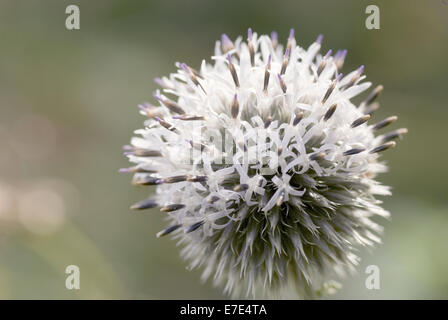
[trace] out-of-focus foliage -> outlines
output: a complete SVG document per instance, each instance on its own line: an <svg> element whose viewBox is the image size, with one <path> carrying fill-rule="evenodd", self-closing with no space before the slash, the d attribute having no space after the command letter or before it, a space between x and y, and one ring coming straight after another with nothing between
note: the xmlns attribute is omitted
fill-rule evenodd
<svg viewBox="0 0 448 320"><path fill-rule="evenodd" d="M82 1L50 0L46 1L2 0L0 7L0 298L224 298L219 291L199 281L199 272L186 270L173 241L155 238L155 233L164 227L163 215L156 210L142 213L130 212L129 205L144 197L152 189L130 187L130 176L118 174L117 169L127 165L127 159L121 155L121 146L127 143L134 129L140 127L144 119L138 113L136 104L151 100L156 86L151 79L174 71L174 61L183 61L194 67L212 54L215 40L225 31L232 37L245 34L249 26L260 34L275 30L286 40L289 28L295 27L297 43L307 47L321 32L325 36L323 50L345 48L349 50L344 71L352 70L364 63L369 80L385 85L385 90L380 99L382 108L374 117L379 120L391 114L397 114L400 119L396 127L408 127L409 133L396 149L384 155L392 170L379 179L393 187L394 196L386 200L385 207L392 212L392 220L386 223L384 244L364 256L357 275L349 277L336 298L448 298L448 204L446 196L448 176L446 141L448 112L446 94L446 80L448 45L448 7L438 0L376 1L381 11L381 29L369 31L364 26L366 6L373 1L346 0L284 1L129 1L119 0ZM73 32L65 29L65 7L70 4L78 4L81 11L81 29ZM365 289L365 267L371 264L379 265L381 272L381 291ZM79 265L81 272L81 290L65 289L65 267L71 264Z"/></svg>

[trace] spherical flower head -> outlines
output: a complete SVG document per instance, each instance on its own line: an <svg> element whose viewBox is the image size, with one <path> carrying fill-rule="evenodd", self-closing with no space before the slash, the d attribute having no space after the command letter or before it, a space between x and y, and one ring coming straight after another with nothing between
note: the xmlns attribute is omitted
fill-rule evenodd
<svg viewBox="0 0 448 320"><path fill-rule="evenodd" d="M374 222L373 216L389 217L389 213L380 207L375 195L389 195L389 189L374 180L378 173L386 171L386 166L378 160L380 153L395 146L395 140L407 132L405 128L377 135L379 130L395 121L397 117L391 117L373 124L368 123L378 105L375 101L383 87L378 85L358 107L350 101L368 89L372 83L364 81L364 66L344 76L340 72L347 54L346 50L321 55L322 35L306 49L297 45L292 29L284 48L278 41L276 33L260 36L249 30L246 42L240 36L234 43L226 34L217 42L211 64L203 61L198 71L183 63L177 63L178 72L155 80L162 87L153 94L158 106L146 104L139 106L142 114L148 117L144 128L137 131L125 153L136 166L121 170L134 173L134 184L156 186L156 194L132 206L136 210L159 207L171 223L157 236L172 234L183 245L182 254L192 268L203 268L203 280L210 278L227 293L235 297L279 298L294 291L299 297L314 298L334 287L329 280L353 271L359 260L354 251L361 246L371 246L380 241L381 226Z"/></svg>

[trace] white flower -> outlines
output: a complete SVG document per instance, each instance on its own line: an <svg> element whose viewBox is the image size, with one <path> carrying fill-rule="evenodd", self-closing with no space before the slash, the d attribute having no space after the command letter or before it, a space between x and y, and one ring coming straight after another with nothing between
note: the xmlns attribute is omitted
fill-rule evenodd
<svg viewBox="0 0 448 320"><path fill-rule="evenodd" d="M327 277L353 270L358 261L354 251L357 246L370 246L379 241L380 227L370 218L376 215L388 217L388 212L382 209L374 196L390 194L388 189L374 180L376 174L386 170L386 166L378 161L379 153L396 145L393 140L405 134L407 129L399 129L388 134L376 136L376 131L395 121L397 117L391 117L372 125L366 123L378 106L374 101L382 90L382 86L376 87L358 107L349 100L368 89L372 83L364 82L363 66L345 76L338 72L343 67L346 51L321 56L321 36L306 49L297 46L292 29L285 48L277 42L277 34L258 36L249 29L247 43L240 37L233 43L225 34L216 44L212 65L203 61L198 72L184 63L177 63L178 72L155 81L163 88L154 94L160 106L140 105L141 113L148 117L144 129L137 130L126 153L137 166L121 170L134 172L134 184L157 186L155 196L134 205L133 210L160 207L172 223L157 236L174 233L184 246L182 254L192 267L204 267L203 279L212 275L215 285L222 285L227 293L238 296L278 297L292 288L304 298L314 297L328 286Z"/></svg>

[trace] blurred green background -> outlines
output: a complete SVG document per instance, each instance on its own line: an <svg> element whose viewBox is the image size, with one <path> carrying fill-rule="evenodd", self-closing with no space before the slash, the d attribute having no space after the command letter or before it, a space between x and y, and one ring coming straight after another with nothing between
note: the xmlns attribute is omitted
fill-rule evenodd
<svg viewBox="0 0 448 320"><path fill-rule="evenodd" d="M448 217L446 147L448 110L447 101L448 6L438 0L378 1L343 0L275 1L127 1L123 0L65 1L0 0L0 298L14 299L147 298L151 299L224 298L221 291L199 281L200 271L187 271L174 242L167 238L157 239L154 234L164 227L163 215L155 210L143 213L130 212L129 205L143 198L150 191L130 186L130 176L117 173L118 168L129 165L121 150L144 119L138 112L136 104L152 100L152 92L157 88L152 78L174 72L174 62L181 61L196 67L213 53L214 43L224 31L231 36L245 35L249 26L260 34L277 30L281 41L286 40L290 28L295 27L298 44L307 47L321 32L325 36L322 50L347 48L349 52L343 73L365 64L368 79L386 87L380 100L382 108L375 116L377 120L396 113L400 119L395 128L408 127L409 133L396 149L385 154L392 171L379 177L381 181L393 187L394 196L385 200L385 207L392 212L392 221L382 221L386 228L384 243L371 252L360 251L363 258L358 274L343 281L343 289L334 297L346 299L406 299L448 298ZM65 7L70 4L78 4L81 12L81 30L69 31L65 28ZM370 264L379 265L381 272L381 290L366 290L364 269ZM364 25L367 4L377 4L381 11L381 30L367 30ZM65 267L71 264L79 265L81 272L81 290L65 289Z"/></svg>

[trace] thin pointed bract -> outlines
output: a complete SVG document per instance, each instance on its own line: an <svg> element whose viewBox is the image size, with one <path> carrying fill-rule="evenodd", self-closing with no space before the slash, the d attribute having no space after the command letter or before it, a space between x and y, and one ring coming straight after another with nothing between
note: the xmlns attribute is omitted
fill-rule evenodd
<svg viewBox="0 0 448 320"><path fill-rule="evenodd" d="M380 94L383 90L385 88L381 85L378 85L368 96L365 100L364 102L366 105L370 105Z"/></svg>
<svg viewBox="0 0 448 320"><path fill-rule="evenodd" d="M177 211L186 207L185 206L184 204L169 204L171 205L167 205L160 208L160 211L163 212L167 213L170 212Z"/></svg>
<svg viewBox="0 0 448 320"><path fill-rule="evenodd" d="M333 104L327 111L324 116L324 121L328 121L333 115L337 108L337 104Z"/></svg>
<svg viewBox="0 0 448 320"><path fill-rule="evenodd" d="M273 56L269 55L267 65L266 63L265 72L263 86L263 90L266 94L269 82L270 75L271 59L271 57Z"/></svg>
<svg viewBox="0 0 448 320"><path fill-rule="evenodd" d="M196 75L194 71L184 63L183 64L182 62L181 67L188 75L190 79L196 86L200 87L205 94L207 94L205 90L198 80Z"/></svg>
<svg viewBox="0 0 448 320"><path fill-rule="evenodd" d="M196 223L195 223L188 227L185 231L185 233L190 233L196 230L204 224L204 221L200 221Z"/></svg>
<svg viewBox="0 0 448 320"><path fill-rule="evenodd" d="M400 129L395 130L383 135L382 140L383 143L386 142L399 138L408 133L408 129L404 128L400 128Z"/></svg>
<svg viewBox="0 0 448 320"><path fill-rule="evenodd" d="M178 229L182 226L181 224L177 224L169 227L159 232L158 232L156 236L159 238L168 234L169 234Z"/></svg>
<svg viewBox="0 0 448 320"><path fill-rule="evenodd" d="M231 114L234 119L236 119L239 113L239 105L237 97L237 94L234 95L232 106L231 109Z"/></svg>
<svg viewBox="0 0 448 320"><path fill-rule="evenodd" d="M347 89L351 87L358 81L362 74L364 70L364 66L362 65L356 72L352 77L347 85L344 86L344 89Z"/></svg>
<svg viewBox="0 0 448 320"><path fill-rule="evenodd" d="M398 117L396 116L391 116L373 125L372 130L378 130L383 128L387 126L396 121L397 121Z"/></svg>
<svg viewBox="0 0 448 320"><path fill-rule="evenodd" d="M192 182L204 182L208 180L208 177L207 176L203 176L193 175L194 176L189 176L187 179L187 181Z"/></svg>
<svg viewBox="0 0 448 320"><path fill-rule="evenodd" d="M325 68L326 67L328 58L331 56L332 52L331 48L322 59L318 67L317 72L317 76L321 76L320 75Z"/></svg>
<svg viewBox="0 0 448 320"><path fill-rule="evenodd" d="M342 78L342 74L339 74L336 78L331 84L327 91L326 92L322 100L322 104L326 104L325 103L328 99L334 90L338 81Z"/></svg>
<svg viewBox="0 0 448 320"><path fill-rule="evenodd" d="M278 77L280 86L284 94L285 92L286 94L287 88L287 87L285 83L285 82L280 74L278 74L277 77Z"/></svg>
<svg viewBox="0 0 448 320"><path fill-rule="evenodd" d="M390 142L385 143L371 150L370 153L377 153L385 151L396 146L396 143L394 141L390 141Z"/></svg>
<svg viewBox="0 0 448 320"><path fill-rule="evenodd" d="M185 114L185 111L175 102L171 100L167 99L163 99L162 97L155 95L154 97L158 100L171 111L178 114Z"/></svg>
<svg viewBox="0 0 448 320"><path fill-rule="evenodd" d="M158 183L166 183L164 184L176 183L180 182L187 181L188 177L188 175L177 175L179 176L174 176L161 179L160 178Z"/></svg>
<svg viewBox="0 0 448 320"><path fill-rule="evenodd" d="M367 115L362 116L354 121L353 122L351 125L351 128L354 128L359 126L367 122L371 117L368 113Z"/></svg>
<svg viewBox="0 0 448 320"><path fill-rule="evenodd" d="M203 116L184 115L180 116L174 116L171 118L175 119L187 121L204 120L205 120L205 117Z"/></svg>
<svg viewBox="0 0 448 320"><path fill-rule="evenodd" d="M159 122L161 126L173 132L179 133L179 132L175 127L164 120L158 117L156 117L155 120Z"/></svg>
<svg viewBox="0 0 448 320"><path fill-rule="evenodd" d="M143 178L139 178L135 180L134 179L134 184L145 186L152 185L157 185L157 183L159 179L154 177L148 176Z"/></svg>
<svg viewBox="0 0 448 320"><path fill-rule="evenodd" d="M146 199L139 202L138 202L130 207L130 209L135 210L141 210L154 208L158 206L158 204L154 201L150 199Z"/></svg>
<svg viewBox="0 0 448 320"><path fill-rule="evenodd" d="M348 155L354 155L362 152L365 151L365 148L354 148L349 150L348 150L344 152L343 151L343 155L347 156Z"/></svg>
<svg viewBox="0 0 448 320"><path fill-rule="evenodd" d="M232 62L231 57L230 55L227 55L228 65L229 69L235 85L238 89L239 87L239 80L234 66Z"/></svg>
<svg viewBox="0 0 448 320"><path fill-rule="evenodd" d="M289 62L290 56L290 49L288 48L287 47L283 60L280 74L283 75L285 72Z"/></svg>

